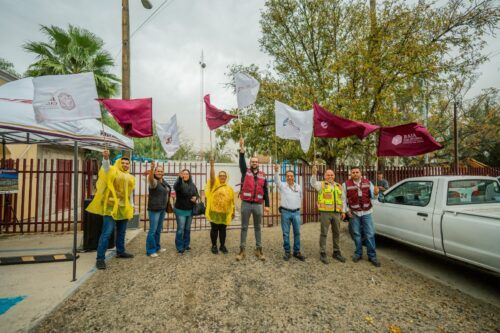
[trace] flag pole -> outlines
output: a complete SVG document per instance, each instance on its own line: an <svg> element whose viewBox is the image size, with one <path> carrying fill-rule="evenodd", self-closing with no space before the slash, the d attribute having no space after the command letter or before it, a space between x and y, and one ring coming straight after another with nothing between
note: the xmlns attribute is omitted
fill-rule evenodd
<svg viewBox="0 0 500 333"><path fill-rule="evenodd" d="M150 138L151 151L151 155L153 159L155 157L154 150L154 132L153 130L153 134ZM153 128L154 126L154 119L152 122Z"/></svg>
<svg viewBox="0 0 500 333"><path fill-rule="evenodd" d="M103 117L101 115L101 120L102 132L104 140L105 148L106 151L107 149L107 143L105 130L103 121Z"/></svg>
<svg viewBox="0 0 500 333"><path fill-rule="evenodd" d="M208 130L210 131L210 154L212 158L214 157L213 146L212 130Z"/></svg>
<svg viewBox="0 0 500 333"><path fill-rule="evenodd" d="M277 137L276 133L274 137L275 139L275 162L278 163L278 146L277 141Z"/></svg>
<svg viewBox="0 0 500 333"><path fill-rule="evenodd" d="M314 136L313 137L313 165L317 164L316 163L316 140Z"/></svg>
<svg viewBox="0 0 500 333"><path fill-rule="evenodd" d="M238 110L238 115L239 125L240 135L240 139L243 138L242 133L242 121L241 110L240 108L236 109Z"/></svg>

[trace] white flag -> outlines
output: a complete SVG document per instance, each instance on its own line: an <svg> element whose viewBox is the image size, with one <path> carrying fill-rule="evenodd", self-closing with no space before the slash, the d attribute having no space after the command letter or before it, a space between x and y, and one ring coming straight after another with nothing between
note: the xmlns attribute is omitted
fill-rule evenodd
<svg viewBox="0 0 500 333"><path fill-rule="evenodd" d="M237 97L238 108L244 108L250 105L255 103L260 86L260 83L254 78L248 74L243 72L239 72L235 74L235 82Z"/></svg>
<svg viewBox="0 0 500 333"><path fill-rule="evenodd" d="M96 100L97 94L94 76L92 72L78 74L41 76L33 78L34 93L33 106L37 122L64 122L85 119L101 118L101 114L99 104Z"/></svg>
<svg viewBox="0 0 500 333"><path fill-rule="evenodd" d="M180 145L179 134L177 125L176 114L168 121L170 122L163 124L156 123L157 134L160 140L162 146L167 155L168 159L169 158L174 155L177 150L179 149Z"/></svg>
<svg viewBox="0 0 500 333"><path fill-rule="evenodd" d="M296 110L285 104L275 100L275 124L276 134L278 137L286 139L299 140L302 149L306 154L309 149L313 130L313 110L301 111Z"/></svg>

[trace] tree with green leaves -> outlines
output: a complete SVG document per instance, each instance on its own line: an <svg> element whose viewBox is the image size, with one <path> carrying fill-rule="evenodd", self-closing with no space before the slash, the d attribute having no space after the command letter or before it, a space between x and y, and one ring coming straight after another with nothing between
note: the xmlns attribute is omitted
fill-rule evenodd
<svg viewBox="0 0 500 333"><path fill-rule="evenodd" d="M46 26L42 25L41 30L48 39L47 42L37 42L31 41L22 45L25 50L36 55L36 61L30 65L25 75L26 76L58 75L63 74L75 74L85 72L93 72L95 77L98 96L102 98L110 98L118 92L120 79L109 71L114 65L114 61L110 53L103 49L104 44L103 40L88 30L70 25L67 30L54 26Z"/></svg>
<svg viewBox="0 0 500 333"><path fill-rule="evenodd" d="M21 76L15 69L13 63L10 62L2 58L0 58L0 69L15 77L20 78Z"/></svg>
<svg viewBox="0 0 500 333"><path fill-rule="evenodd" d="M451 0L440 6L435 1L421 0L413 4L400 0L386 0L381 2L360 0L349 1L337 0L267 0L261 19L262 37L260 41L262 49L272 57L272 69L263 72L254 66L234 66L230 68L229 78L239 69L245 69L261 80L261 87L256 107L241 119L244 129L243 134L248 146L257 151L267 153L276 145L274 135L274 100L278 99L296 109L308 110L315 101L339 116L386 126L424 120L421 110L423 100L428 101L431 115L440 97L433 92L453 78L467 78L473 76L479 65L488 59L482 52L486 36L495 32L500 14L500 9L493 0ZM376 147L376 136L372 135L361 142L356 138L336 139L316 139L316 149L329 165L352 161L373 164ZM312 159L312 149L304 157L295 142L277 140L279 149L284 156ZM239 138L239 128L234 124L217 132L222 138Z"/></svg>

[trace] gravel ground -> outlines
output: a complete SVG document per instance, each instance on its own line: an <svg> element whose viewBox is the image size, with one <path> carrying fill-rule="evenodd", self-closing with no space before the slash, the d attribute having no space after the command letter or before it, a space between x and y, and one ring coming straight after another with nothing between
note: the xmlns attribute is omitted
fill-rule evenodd
<svg viewBox="0 0 500 333"><path fill-rule="evenodd" d="M176 254L173 246L174 234L163 235L163 244L169 250L156 259L145 257L145 233L132 241L127 250L137 255L132 260L112 259L106 271L99 271L55 312L47 318L36 328L35 332L500 332L500 310L406 269L381 256L382 268L375 268L366 260L342 264L330 258L330 265L325 265L319 261L319 223L310 223L302 227L302 251L308 257L305 263L292 258L288 263L283 261L281 228L277 227L263 229L263 243L267 262L258 262L253 254L253 230L249 230L247 258L241 263L234 260L239 244L239 230L228 231L228 255L213 255L210 251L208 231L192 232L192 252L181 257ZM342 227L341 245L344 255L350 258L353 248L345 223ZM331 250L331 238L329 234L328 245Z"/></svg>

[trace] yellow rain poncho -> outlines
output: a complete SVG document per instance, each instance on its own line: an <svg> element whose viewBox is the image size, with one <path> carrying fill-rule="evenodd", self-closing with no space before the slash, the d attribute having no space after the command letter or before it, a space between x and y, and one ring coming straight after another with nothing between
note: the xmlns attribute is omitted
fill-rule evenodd
<svg viewBox="0 0 500 333"><path fill-rule="evenodd" d="M134 209L130 201L130 197L135 185L135 178L129 172L122 169L121 159L117 159L112 167L111 165L107 173L102 166L99 171L95 196L92 201L86 209L88 212L104 216L110 216L115 220L131 219L134 213Z"/></svg>
<svg viewBox="0 0 500 333"><path fill-rule="evenodd" d="M231 222L234 209L234 192L232 188L228 183L230 177L227 177L225 185L220 183L219 177L215 177L213 188L210 187L210 179L207 183L205 193L207 204L205 215L208 221L218 224L222 224L229 225Z"/></svg>

